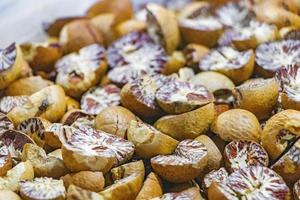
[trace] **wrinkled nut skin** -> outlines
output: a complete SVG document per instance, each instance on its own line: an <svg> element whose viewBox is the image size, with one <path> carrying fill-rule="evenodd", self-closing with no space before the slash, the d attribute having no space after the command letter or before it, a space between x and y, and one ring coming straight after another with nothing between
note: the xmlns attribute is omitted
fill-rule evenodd
<svg viewBox="0 0 300 200"><path fill-rule="evenodd" d="M240 109L231 109L219 115L213 123L211 127L211 130L221 138L226 141L230 141L239 139L244 140L252 140L260 143L262 131L258 120L255 116L255 115L250 112L246 110Z"/></svg>
<svg viewBox="0 0 300 200"><path fill-rule="evenodd" d="M136 200L146 200L162 196L163 192L163 190L160 179L155 173L151 172L147 177L143 184L143 185L141 189L136 198Z"/></svg>
<svg viewBox="0 0 300 200"><path fill-rule="evenodd" d="M276 160L285 150L288 146L291 141L296 137L300 135L299 129L300 125L300 111L292 110L285 110L272 116L266 123L262 132L261 143L264 148L268 153L271 159L272 160Z"/></svg>
<svg viewBox="0 0 300 200"><path fill-rule="evenodd" d="M177 115L171 115L165 116L156 121L154 125L158 130L170 136L179 141L190 138L191 139L195 138L200 135L206 132L215 118L215 112L214 105L215 104L211 103L204 106L193 111Z"/></svg>
<svg viewBox="0 0 300 200"><path fill-rule="evenodd" d="M147 27L146 26L145 22L139 21L134 19L130 19L128 20L123 22L117 25L115 29L118 37L121 37L129 33L139 31L145 31Z"/></svg>
<svg viewBox="0 0 300 200"><path fill-rule="evenodd" d="M276 105L279 94L279 88L277 82L273 79L250 79L241 85L237 87L232 90L233 97L235 98L234 107L247 110L253 113L259 120L263 120L269 118L272 112Z"/></svg>
<svg viewBox="0 0 300 200"><path fill-rule="evenodd" d="M86 190L74 185L70 185L68 188L67 192L66 197L67 200L104 200L104 198L100 195L97 193L87 190Z"/></svg>
<svg viewBox="0 0 300 200"><path fill-rule="evenodd" d="M82 188L88 190L95 192L99 192L103 190L105 183L105 181L102 172L80 171L82 172L80 172L73 174L68 174L60 178L60 179L64 181L64 184L66 188L67 188L72 184Z"/></svg>
<svg viewBox="0 0 300 200"><path fill-rule="evenodd" d="M126 138L126 134L130 120L139 121L138 117L135 116L132 112L125 108L120 106L112 106L102 110L97 116L95 120L95 128L114 135L118 136L122 138Z"/></svg>
<svg viewBox="0 0 300 200"><path fill-rule="evenodd" d="M183 51L186 61L187 66L193 68L194 70L198 70L198 64L201 59L209 52L209 49L205 46L193 43L189 44L188 44Z"/></svg>
<svg viewBox="0 0 300 200"><path fill-rule="evenodd" d="M21 199L18 194L10 190L0 190L0 200L21 200Z"/></svg>
<svg viewBox="0 0 300 200"><path fill-rule="evenodd" d="M167 75L169 75L173 73L177 73L181 68L183 68L186 62L185 58L182 52L180 51L173 51L173 53L167 57L167 63L165 68L162 74Z"/></svg>
<svg viewBox="0 0 300 200"><path fill-rule="evenodd" d="M90 21L82 19L83 20L76 20L69 23L64 26L60 33L60 43L63 44L63 50L65 54L78 51L79 50L84 47L95 43L99 44L103 44L103 39L101 35L98 31L97 29Z"/></svg>
<svg viewBox="0 0 300 200"><path fill-rule="evenodd" d="M64 90L58 85L54 85L45 88L37 92L30 96L28 101L24 104L16 107L11 110L7 115L13 122L16 125L20 124L23 121L29 118L34 117L41 117L46 119L51 122L55 122L61 119L61 118L65 112L66 108L66 103L65 99L66 99Z"/></svg>
<svg viewBox="0 0 300 200"><path fill-rule="evenodd" d="M2 146L1 148L0 146L0 177L6 175L7 171L11 169L13 164L12 159L12 158L8 149L6 146Z"/></svg>
<svg viewBox="0 0 300 200"><path fill-rule="evenodd" d="M25 95L30 96L44 88L53 85L53 82L48 80L46 80L39 76L30 76L32 77L28 77L20 79L16 81L15 81L6 88L5 92L6 96L20 96Z"/></svg>
<svg viewBox="0 0 300 200"><path fill-rule="evenodd" d="M171 11L157 4L151 3L150 3L146 5L147 17L146 23L147 23L148 32L150 36L156 43L160 43L165 49L167 53L167 54L171 54L177 47L179 45L180 39L180 32L178 26L177 20L175 14ZM158 37L159 39L156 38ZM159 40L161 41L156 41Z"/></svg>

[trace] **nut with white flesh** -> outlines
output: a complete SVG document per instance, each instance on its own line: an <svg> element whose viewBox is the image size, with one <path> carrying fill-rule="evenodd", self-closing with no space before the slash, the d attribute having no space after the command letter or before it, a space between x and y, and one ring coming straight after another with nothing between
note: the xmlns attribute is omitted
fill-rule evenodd
<svg viewBox="0 0 300 200"><path fill-rule="evenodd" d="M168 135L177 140L193 139L206 132L209 128L215 118L216 110L215 112L214 104L210 103L195 110L185 113L177 115L171 115L165 116L159 119L155 122L154 127L163 133Z"/></svg>
<svg viewBox="0 0 300 200"><path fill-rule="evenodd" d="M222 183L226 183L228 179L228 173L224 167L221 168L217 170L213 170L206 174L203 179L202 183L202 187L207 194L208 187L209 188L213 182Z"/></svg>
<svg viewBox="0 0 300 200"><path fill-rule="evenodd" d="M71 126L73 124L79 119L82 118L86 118L92 121L93 117L89 115L89 114L82 110L78 109L72 109L65 113L61 120L60 120L63 125Z"/></svg>
<svg viewBox="0 0 300 200"><path fill-rule="evenodd" d="M281 39L286 40L299 40L300 38L300 29L297 27L292 26L288 27L284 27L279 30L279 34Z"/></svg>
<svg viewBox="0 0 300 200"><path fill-rule="evenodd" d="M65 166L62 160L62 159L52 156L47 156L46 152L40 147L36 145L32 144L25 144L22 153L22 161L30 161L33 167L35 177L47 177L58 178L68 173L68 171Z"/></svg>
<svg viewBox="0 0 300 200"><path fill-rule="evenodd" d="M251 166L266 166L266 168L269 164L269 158L267 153L261 145L255 142L251 141L234 140L227 144L224 150L224 158L226 169L231 173L241 168L243 168Z"/></svg>
<svg viewBox="0 0 300 200"><path fill-rule="evenodd" d="M57 85L53 85L45 88L33 94L25 104L17 106L10 111L7 115L13 121L16 126L25 120L32 117L39 117L44 118L51 122L59 121L65 112L66 108L66 103L65 99L66 99L64 91L61 87Z"/></svg>
<svg viewBox="0 0 300 200"><path fill-rule="evenodd" d="M119 85L123 85L134 80L140 76L146 74L156 74L161 73L165 69L167 62L167 57L165 51L160 45L154 44L147 34L138 32L133 32L126 35L114 42L108 49L108 63L111 69L108 73L108 78L113 82Z"/></svg>
<svg viewBox="0 0 300 200"><path fill-rule="evenodd" d="M81 109L91 115L96 115L100 113L103 109L112 106L118 106L120 103L120 88L112 84L111 84L100 87L96 87L89 89L86 93L85 92L81 98Z"/></svg>
<svg viewBox="0 0 300 200"><path fill-rule="evenodd" d="M209 188L208 193L208 199L211 200L222 199L227 200L250 199L271 199L276 200L291 199L291 195L290 191L288 187L282 178L272 170L266 167L260 166L253 166L251 167L243 168L236 171L231 174L228 178L227 183L219 183L213 182Z"/></svg>
<svg viewBox="0 0 300 200"><path fill-rule="evenodd" d="M61 143L59 139L59 135L62 134L63 134L64 129L64 125L60 123L54 123L44 129L42 134L45 142L49 147L54 148L54 149L61 148Z"/></svg>
<svg viewBox="0 0 300 200"><path fill-rule="evenodd" d="M14 43L3 49L0 49L0 90L4 89L9 85L15 80L19 78L21 75L23 67L28 64L24 60L20 47Z"/></svg>
<svg viewBox="0 0 300 200"><path fill-rule="evenodd" d="M0 135L4 132L9 129L14 129L14 126L11 120L4 114L0 112Z"/></svg>
<svg viewBox="0 0 300 200"><path fill-rule="evenodd" d="M95 130L90 128L82 127L79 129L75 129L70 127L70 129L63 134L59 136L60 140L62 143L62 154L64 162L68 169L74 172L85 170L96 171L100 171L106 173L111 167L122 164L131 158L134 152L134 145L130 142L116 136L108 134L99 130Z"/></svg>
<svg viewBox="0 0 300 200"><path fill-rule="evenodd" d="M127 131L127 136L128 140L132 142L135 146L135 154L143 158L151 158L158 155L165 155L172 154L176 148L179 142L171 137L162 133L150 125L144 123L133 120L132 119L129 124Z"/></svg>
<svg viewBox="0 0 300 200"><path fill-rule="evenodd" d="M146 16L147 30L150 37L154 40L156 44L163 46L168 54L170 54L176 49L179 44L180 40L180 34L177 21L175 14L171 11L157 4L151 3L150 3L146 5Z"/></svg>
<svg viewBox="0 0 300 200"><path fill-rule="evenodd" d="M121 93L121 101L122 105L141 117L148 118L160 115L161 111L155 99L155 95L158 89L168 82L169 79L162 75L145 75L138 78L127 84L122 88Z"/></svg>
<svg viewBox="0 0 300 200"><path fill-rule="evenodd" d="M278 173L285 181L290 187L294 187L293 186L300 178L300 157L299 159L300 151L300 140L297 140L290 149L281 156L271 167L271 169Z"/></svg>
<svg viewBox="0 0 300 200"><path fill-rule="evenodd" d="M18 106L22 106L23 105L28 101L29 101L29 96L23 95L21 96L4 96L4 97L0 99L0 112L7 114L8 113L14 108Z"/></svg>
<svg viewBox="0 0 300 200"><path fill-rule="evenodd" d="M7 146L3 145L4 146L0 146L0 177L6 175L7 171L11 169L12 167L12 158L10 154L9 150Z"/></svg>
<svg viewBox="0 0 300 200"><path fill-rule="evenodd" d="M284 110L272 116L266 123L264 127L262 132L261 143L264 148L268 153L271 160L275 160L279 158L279 157L292 143L296 141L297 138L300 134L299 127L300 129L300 111L292 110Z"/></svg>
<svg viewBox="0 0 300 200"><path fill-rule="evenodd" d="M13 200L21 200L21 199L18 194L10 190L1 190L0 193L0 199L3 200L8 200L6 199Z"/></svg>
<svg viewBox="0 0 300 200"><path fill-rule="evenodd" d="M250 140L258 142L260 142L261 138L262 131L258 120L255 116L255 115L250 112L246 110L240 109L232 109L227 111L220 114L213 123L211 127L212 132L216 134L222 139L226 141L239 140Z"/></svg>
<svg viewBox="0 0 300 200"><path fill-rule="evenodd" d="M300 110L300 92L299 88L300 82L300 69L298 65L288 65L283 68L279 69L276 74L276 77L280 85L281 89L281 105L283 109L289 109Z"/></svg>
<svg viewBox="0 0 300 200"><path fill-rule="evenodd" d="M234 99L234 107L243 109L247 110L251 112L260 120L268 119L272 113L272 112L276 106L279 94L279 88L278 84L274 78L268 79L257 78L255 79L250 79L241 85L233 89L232 92Z"/></svg>
<svg viewBox="0 0 300 200"><path fill-rule="evenodd" d="M160 178L154 173L152 171L147 177L144 182L142 187L136 198L136 200L148 200L153 198L162 196L163 194L163 190Z"/></svg>
<svg viewBox="0 0 300 200"><path fill-rule="evenodd" d="M62 86L66 92L69 96L77 98L79 97L90 88L98 83L106 71L107 67L107 64L105 56L105 49L101 45L93 44L88 46L81 48L78 53L73 53L65 56L58 61L55 66L58 73L56 79L56 83Z"/></svg>
<svg viewBox="0 0 300 200"><path fill-rule="evenodd" d="M300 200L300 180L296 182L293 187L293 195L295 200Z"/></svg>
<svg viewBox="0 0 300 200"><path fill-rule="evenodd" d="M198 176L207 165L208 158L207 153L207 149L205 145L195 140L189 140L184 140L179 143L176 149L172 155L160 155L155 157L151 159L151 165L154 171L164 179L170 182L179 183L189 181L193 179Z"/></svg>
<svg viewBox="0 0 300 200"><path fill-rule="evenodd" d="M167 193L162 195L161 197L153 198L150 200L204 200L200 193L199 188L195 187L191 187L191 188L184 190L180 192L172 193Z"/></svg>
<svg viewBox="0 0 300 200"><path fill-rule="evenodd" d="M204 86L181 81L171 80L157 90L155 96L158 103L161 108L166 112L170 114L178 114L188 112L210 103L214 101L213 94L208 91Z"/></svg>
<svg viewBox="0 0 300 200"><path fill-rule="evenodd" d="M264 77L272 77L274 76L276 71L283 67L288 66L286 65L300 64L300 41L296 40L281 40L283 41L278 41L265 43L258 46L255 51L255 61L257 65L256 69L258 73Z"/></svg>
<svg viewBox="0 0 300 200"><path fill-rule="evenodd" d="M98 193L83 189L79 187L74 185L70 185L68 188L67 193L67 200L105 200L102 196L98 194Z"/></svg>
<svg viewBox="0 0 300 200"><path fill-rule="evenodd" d="M240 52L232 48L233 47L221 47L217 49L211 50L199 63L199 69L203 71L214 71L219 72L229 77L235 84L239 84L247 80L251 76L254 69L254 60L255 58L253 50L249 50Z"/></svg>
<svg viewBox="0 0 300 200"><path fill-rule="evenodd" d="M22 198L26 200L41 200L39 199L48 200L53 200L53 199L57 200L61 200L65 199L66 193L64 185L62 180L57 180L50 178L45 177L41 178L35 178L34 180L26 181L21 181L20 184L20 193Z"/></svg>
<svg viewBox="0 0 300 200"><path fill-rule="evenodd" d="M0 177L0 190L4 190L19 191L20 185L20 181L25 180L32 180L34 177L34 173L33 168L29 160L25 162L21 162L15 166L7 172L6 176L2 177Z"/></svg>

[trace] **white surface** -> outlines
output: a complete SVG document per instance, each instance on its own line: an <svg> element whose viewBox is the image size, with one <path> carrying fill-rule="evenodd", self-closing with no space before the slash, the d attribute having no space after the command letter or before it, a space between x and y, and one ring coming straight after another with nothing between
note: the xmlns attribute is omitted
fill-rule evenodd
<svg viewBox="0 0 300 200"><path fill-rule="evenodd" d="M50 22L58 17L69 16L75 16L82 15L91 4L97 0L0 0L0 48L2 48L9 44L13 42L22 43L20 42L33 41L37 42L45 40L45 36L43 30L42 24L46 22Z"/></svg>

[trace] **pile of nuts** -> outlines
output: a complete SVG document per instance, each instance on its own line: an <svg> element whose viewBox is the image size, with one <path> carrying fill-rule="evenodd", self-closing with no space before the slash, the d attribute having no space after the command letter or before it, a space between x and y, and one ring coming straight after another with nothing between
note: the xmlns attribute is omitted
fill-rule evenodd
<svg viewBox="0 0 300 200"><path fill-rule="evenodd" d="M12 44L0 50L0 200L146 200L281 200L300 199L300 18L300 3L296 0L217 0L203 1L183 0L141 1L119 0L100 0L88 9L85 15L60 18L44 27L50 39L43 43Z"/></svg>

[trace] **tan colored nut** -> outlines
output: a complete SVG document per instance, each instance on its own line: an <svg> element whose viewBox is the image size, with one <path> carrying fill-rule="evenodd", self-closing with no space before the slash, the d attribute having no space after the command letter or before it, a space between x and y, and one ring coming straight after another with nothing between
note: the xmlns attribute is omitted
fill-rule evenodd
<svg viewBox="0 0 300 200"><path fill-rule="evenodd" d="M61 149L57 149L53 151L49 153L48 152L48 156L50 156L58 158L62 160L63 160L62 155Z"/></svg>
<svg viewBox="0 0 300 200"><path fill-rule="evenodd" d="M247 81L241 85L235 88L232 92L235 99L234 104L235 108L239 108L247 110L253 113L260 120L267 119L271 114L276 105L279 94L279 88L277 83L274 78L270 79L262 79L251 79Z"/></svg>
<svg viewBox="0 0 300 200"><path fill-rule="evenodd" d="M198 70L198 66L199 62L209 51L209 49L205 46L193 43L189 44L188 44L183 51L186 61L186 65L189 67L193 68L194 70Z"/></svg>
<svg viewBox="0 0 300 200"><path fill-rule="evenodd" d="M78 109L73 109L69 110L69 111L65 113L60 122L61 122L61 124L65 125L70 126L74 123L77 122L75 121L81 118L87 118L92 120L92 116L91 118L87 113L82 110Z"/></svg>
<svg viewBox="0 0 300 200"><path fill-rule="evenodd" d="M44 130L42 134L44 142L50 147L54 149L61 148L61 143L59 139L59 135L64 133L65 128L63 124L59 123L53 123Z"/></svg>
<svg viewBox="0 0 300 200"><path fill-rule="evenodd" d="M146 26L145 22L139 21L134 19L130 19L128 20L123 22L117 25L115 29L116 29L116 34L117 32L118 37L121 37L129 33L137 31L145 31L147 27Z"/></svg>
<svg viewBox="0 0 300 200"><path fill-rule="evenodd" d="M14 108L8 113L8 117L13 121L15 125L19 124L23 121L31 117L41 117L46 119L51 122L55 122L61 119L61 118L65 112L66 108L65 94L63 89L59 85L54 85L45 88L37 92L30 96L28 101L24 104L20 106Z"/></svg>
<svg viewBox="0 0 300 200"><path fill-rule="evenodd" d="M135 173L136 174L141 174L144 178L145 174L145 168L144 164L142 160L138 160L140 161L136 161L128 163L122 165L111 169L110 173L111 179L114 182L118 181Z"/></svg>
<svg viewBox="0 0 300 200"><path fill-rule="evenodd" d="M63 46L63 50L65 54L68 53L75 52L86 46L96 43L98 44L102 44L103 43L103 39L101 35L98 31L97 28L88 20L82 19L80 20L76 20L66 24L63 28L60 33L60 37L59 41Z"/></svg>
<svg viewBox="0 0 300 200"><path fill-rule="evenodd" d="M226 182L228 179L228 173L224 167L221 168L217 170L213 170L208 173L203 177L202 182L202 187L205 193L207 194L209 188L213 182L222 183L226 183Z"/></svg>
<svg viewBox="0 0 300 200"><path fill-rule="evenodd" d="M73 184L84 189L89 190L95 192L99 192L103 190L105 183L105 181L102 172L80 171L82 172L80 172L73 174L68 174L60 178L62 180L63 180L65 187L67 188L72 184Z"/></svg>
<svg viewBox="0 0 300 200"><path fill-rule="evenodd" d="M286 26L288 27L284 27L279 30L279 34L281 39L290 40L288 39L299 40L300 38L300 29L298 27L290 26Z"/></svg>
<svg viewBox="0 0 300 200"><path fill-rule="evenodd" d="M0 190L0 200L21 200L21 199L18 194L12 191L7 189L8 190Z"/></svg>
<svg viewBox="0 0 300 200"><path fill-rule="evenodd" d="M191 187L191 188L184 190L180 192L172 193L167 193L161 196L162 197L153 198L150 200L168 200L183 199L200 200L204 200L200 193L199 188L195 187Z"/></svg>
<svg viewBox="0 0 300 200"><path fill-rule="evenodd" d="M0 147L0 177L6 175L7 171L11 169L13 164L12 162L12 158L10 154L9 150L7 146L4 145Z"/></svg>
<svg viewBox="0 0 300 200"><path fill-rule="evenodd" d="M4 132L9 129L14 129L14 126L12 122L5 114L1 113L1 110L0 112L0 135Z"/></svg>
<svg viewBox="0 0 300 200"><path fill-rule="evenodd" d="M215 118L215 114L214 103L209 104L195 110L185 113L177 115L173 115L165 116L156 121L154 125L158 130L174 138L174 139L181 140L189 138L195 138L200 135L206 132Z"/></svg>
<svg viewBox="0 0 300 200"><path fill-rule="evenodd" d="M141 189L136 198L136 200L149 200L149 199L162 196L163 192L163 190L160 179L159 178L155 173L151 172L147 177L143 184L143 185Z"/></svg>
<svg viewBox="0 0 300 200"><path fill-rule="evenodd" d="M5 96L0 99L0 112L1 112L5 114L9 113L12 109L18 106L20 106L24 104L29 100L29 96Z"/></svg>
<svg viewBox="0 0 300 200"><path fill-rule="evenodd" d="M180 51L173 51L173 53L167 57L167 63L165 68L163 72L162 73L166 75L169 75L173 73L177 73L181 68L183 68L186 62L185 58L182 52Z"/></svg>
<svg viewBox="0 0 300 200"><path fill-rule="evenodd" d="M66 96L66 103L67 107L66 111L69 111L73 109L80 109L80 105L79 102L72 98L68 96Z"/></svg>
<svg viewBox="0 0 300 200"><path fill-rule="evenodd" d="M240 109L233 109L225 112L219 115L213 123L211 127L211 130L221 138L226 141L230 141L238 139L243 140L252 140L260 143L262 131L258 120L255 116L255 115L250 112L246 110Z"/></svg>
<svg viewBox="0 0 300 200"><path fill-rule="evenodd" d="M100 195L97 193L87 190L81 188L74 185L70 185L67 191L67 200L104 200L104 198Z"/></svg>
<svg viewBox="0 0 300 200"><path fill-rule="evenodd" d="M114 135L124 138L126 137L126 133L129 125L130 120L139 121L138 117L135 116L132 112L125 108L120 106L112 106L102 110L97 116L95 120L95 128Z"/></svg>
<svg viewBox="0 0 300 200"><path fill-rule="evenodd" d="M271 160L276 160L286 149L289 145L293 141L297 138L296 137L300 135L300 129L299 131L300 123L300 111L292 110L285 110L272 116L266 123L264 127L262 132L261 143L270 156Z"/></svg>

